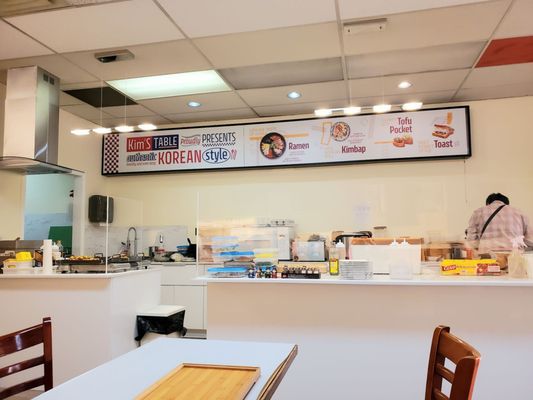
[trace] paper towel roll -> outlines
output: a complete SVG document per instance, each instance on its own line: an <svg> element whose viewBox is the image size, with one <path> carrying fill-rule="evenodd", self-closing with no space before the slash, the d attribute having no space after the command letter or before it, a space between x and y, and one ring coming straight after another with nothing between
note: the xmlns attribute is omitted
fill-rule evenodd
<svg viewBox="0 0 533 400"><path fill-rule="evenodd" d="M52 240L43 240L43 273L52 273L53 269L52 260Z"/></svg>

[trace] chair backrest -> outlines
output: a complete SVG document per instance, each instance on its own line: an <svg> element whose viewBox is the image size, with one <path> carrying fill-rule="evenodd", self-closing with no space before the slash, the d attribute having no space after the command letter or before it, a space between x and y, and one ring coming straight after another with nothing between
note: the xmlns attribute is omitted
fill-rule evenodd
<svg viewBox="0 0 533 400"><path fill-rule="evenodd" d="M51 319L45 316L42 323L38 325L15 332L0 336L0 357L20 351L42 343L43 345L43 354L39 356L4 367L0 368L0 378L2 378L39 365L44 365L44 375L15 385L4 389L0 391L0 400L21 392L43 385L46 391L53 387L52 354L52 344Z"/></svg>
<svg viewBox="0 0 533 400"><path fill-rule="evenodd" d="M472 397L475 380L480 359L480 353L467 343L450 333L450 328L445 326L438 326L434 331L429 360L425 400L470 400ZM442 392L442 386L443 378L451 384L449 397ZM445 366L445 360L449 360L455 364L455 372Z"/></svg>

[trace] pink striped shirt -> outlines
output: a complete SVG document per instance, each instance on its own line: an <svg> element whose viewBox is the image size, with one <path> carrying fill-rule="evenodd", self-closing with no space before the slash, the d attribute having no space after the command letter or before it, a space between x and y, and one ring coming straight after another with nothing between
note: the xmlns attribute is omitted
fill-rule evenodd
<svg viewBox="0 0 533 400"><path fill-rule="evenodd" d="M504 203L500 201L495 201L488 205L475 210L470 219L467 231L467 240L473 242L474 247L478 247L480 253L499 250L512 250L512 240L519 237L524 236L524 241L527 246L533 246L533 233L530 228L528 218L515 208L507 205L500 210L488 225L480 241L480 237L483 226L493 212Z"/></svg>

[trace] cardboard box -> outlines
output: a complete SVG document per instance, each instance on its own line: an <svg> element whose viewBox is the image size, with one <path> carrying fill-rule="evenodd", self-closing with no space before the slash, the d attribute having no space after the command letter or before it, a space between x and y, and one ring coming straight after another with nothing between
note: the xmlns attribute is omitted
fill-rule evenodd
<svg viewBox="0 0 533 400"><path fill-rule="evenodd" d="M441 275L457 275L466 276L489 275L501 275L501 270L500 266L495 259L464 260L446 259L441 262Z"/></svg>

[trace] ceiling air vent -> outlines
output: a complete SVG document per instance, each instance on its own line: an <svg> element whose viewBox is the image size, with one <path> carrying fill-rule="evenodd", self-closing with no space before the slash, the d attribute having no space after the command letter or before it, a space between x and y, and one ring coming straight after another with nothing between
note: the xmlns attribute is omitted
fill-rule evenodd
<svg viewBox="0 0 533 400"><path fill-rule="evenodd" d="M345 35L353 35L365 33L375 32L379 32L385 30L387 22L387 18L383 18L379 19L367 20L362 21L346 22L343 25L343 31Z"/></svg>

